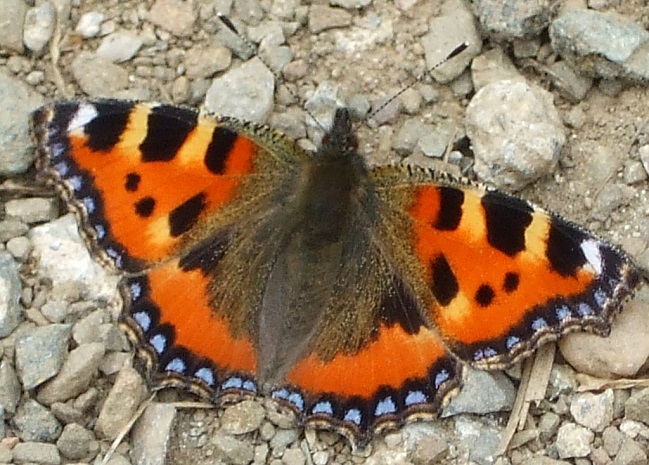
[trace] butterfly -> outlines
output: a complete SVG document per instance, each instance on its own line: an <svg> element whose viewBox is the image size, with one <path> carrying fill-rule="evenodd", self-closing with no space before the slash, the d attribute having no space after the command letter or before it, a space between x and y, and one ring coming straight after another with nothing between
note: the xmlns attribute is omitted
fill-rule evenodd
<svg viewBox="0 0 649 465"><path fill-rule="evenodd" d="M413 420L435 416L447 397L461 385L463 366L503 370L532 353L540 345L575 330L607 335L612 317L640 283L641 272L625 253L574 224L525 201L448 175L412 166L368 167L358 151L349 111L340 107L317 152L304 151L295 141L264 126L232 118L203 115L193 109L163 104L112 100L55 102L38 109L30 120L39 152L37 166L40 177L54 186L78 217L81 233L94 256L106 266L121 273L122 323L136 348L143 371L153 388L180 387L222 404L262 393L293 409L302 425L336 430L361 447L377 433Z"/></svg>

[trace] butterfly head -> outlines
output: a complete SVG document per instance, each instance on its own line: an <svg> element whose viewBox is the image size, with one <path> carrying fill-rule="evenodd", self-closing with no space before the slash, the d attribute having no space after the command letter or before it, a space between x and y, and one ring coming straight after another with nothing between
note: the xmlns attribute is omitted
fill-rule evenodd
<svg viewBox="0 0 649 465"><path fill-rule="evenodd" d="M358 144L357 139L352 129L352 124L350 112L347 108L337 108L334 117L331 129L324 135L319 152L320 156L331 158L346 158L353 157L356 153Z"/></svg>

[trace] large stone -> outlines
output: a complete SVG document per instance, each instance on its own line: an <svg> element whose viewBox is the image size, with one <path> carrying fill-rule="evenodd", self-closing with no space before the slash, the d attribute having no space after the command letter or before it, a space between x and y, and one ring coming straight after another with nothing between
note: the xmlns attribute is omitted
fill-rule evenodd
<svg viewBox="0 0 649 465"><path fill-rule="evenodd" d="M120 371L111 390L103 405L96 422L95 429L98 434L102 437L111 440L115 439L124 428L134 415L146 394L146 389L144 381L137 371L129 366L125 366Z"/></svg>
<svg viewBox="0 0 649 465"><path fill-rule="evenodd" d="M71 328L69 324L55 324L41 327L36 327L24 332L18 339L16 343L16 364L24 388L28 390L33 389L56 375L63 364L67 352Z"/></svg>
<svg viewBox="0 0 649 465"><path fill-rule="evenodd" d="M99 343L84 344L71 351L61 370L55 378L43 386L37 397L39 401L47 405L57 402L65 401L78 395L85 391L89 386L90 382L97 372L105 352L105 348L103 344Z"/></svg>

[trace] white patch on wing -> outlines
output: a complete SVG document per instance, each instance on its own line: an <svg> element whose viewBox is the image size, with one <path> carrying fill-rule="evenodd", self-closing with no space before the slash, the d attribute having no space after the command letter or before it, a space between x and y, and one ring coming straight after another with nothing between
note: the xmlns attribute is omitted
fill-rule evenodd
<svg viewBox="0 0 649 465"><path fill-rule="evenodd" d="M82 102L79 106L74 116L70 121L67 128L68 132L74 132L81 128L85 126L90 122L97 117L98 113L95 106L87 102Z"/></svg>
<svg viewBox="0 0 649 465"><path fill-rule="evenodd" d="M600 245L596 240L592 239L588 239L581 243L581 249L589 263L593 268L597 276L601 275L603 271L603 263L601 254Z"/></svg>

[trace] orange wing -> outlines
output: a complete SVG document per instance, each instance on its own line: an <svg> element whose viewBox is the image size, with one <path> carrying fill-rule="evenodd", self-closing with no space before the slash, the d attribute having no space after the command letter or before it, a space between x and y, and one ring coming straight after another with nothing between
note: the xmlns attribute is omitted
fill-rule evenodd
<svg viewBox="0 0 649 465"><path fill-rule="evenodd" d="M106 100L63 102L40 108L32 115L32 126L39 149L38 167L41 175L59 190L79 219L84 238L96 257L108 266L127 273L120 284L124 306L121 318L144 360L154 386L180 385L202 394L223 396L231 392L256 392L255 376L257 360L250 334L234 327L211 297L211 272L228 245L230 231L251 203L264 205L263 179L284 176L304 154L293 142L265 128L227 118L202 118L195 110L165 105ZM262 192L250 188L252 184Z"/></svg>
<svg viewBox="0 0 649 465"><path fill-rule="evenodd" d="M417 258L423 278L420 292L429 293L427 315L449 349L460 358L479 368L502 369L527 355L542 343L557 339L567 332L581 330L607 335L612 317L625 299L631 295L641 279L639 272L631 260L613 246L561 218L517 198L467 185L456 185L416 172L411 177L412 185L399 187L400 195L408 198L403 213L410 218L413 254ZM386 189L383 193L389 204L394 192Z"/></svg>
<svg viewBox="0 0 649 465"><path fill-rule="evenodd" d="M288 170L290 165L265 149L262 139L255 138L255 127L229 119L201 118L196 110L166 105L106 100L94 102L65 102L43 107L33 114L32 123L40 151L38 167L47 180L56 185L80 218L85 238L91 248L104 263L124 271L136 272L183 252L220 226L214 215L235 198L244 181L261 172ZM301 150L289 147L291 157L299 157ZM292 143L285 138L279 142L288 145ZM204 228L209 221L211 228Z"/></svg>

